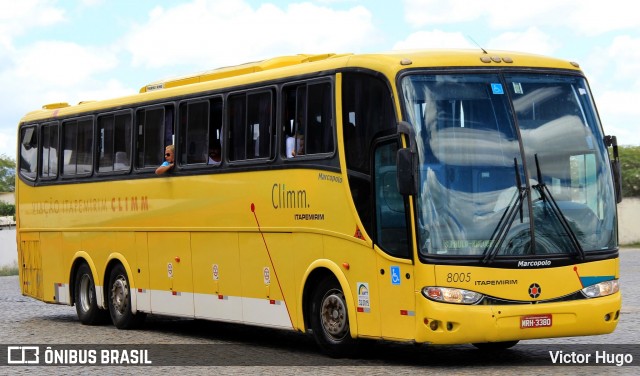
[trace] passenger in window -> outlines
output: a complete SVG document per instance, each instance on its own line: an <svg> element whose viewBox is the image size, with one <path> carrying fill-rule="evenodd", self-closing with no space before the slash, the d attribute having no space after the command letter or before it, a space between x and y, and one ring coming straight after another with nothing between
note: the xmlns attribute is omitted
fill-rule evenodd
<svg viewBox="0 0 640 376"><path fill-rule="evenodd" d="M162 164L162 165L157 168L155 172L158 175L164 174L170 170L174 167L175 153L175 149L174 145L170 145L165 148L165 160Z"/></svg>
<svg viewBox="0 0 640 376"><path fill-rule="evenodd" d="M286 138L286 158L292 158L296 156L304 155L304 135L296 133L295 135L291 135Z"/></svg>
<svg viewBox="0 0 640 376"><path fill-rule="evenodd" d="M220 165L221 161L221 148L219 144L213 144L209 149L209 153L208 164L211 165Z"/></svg>

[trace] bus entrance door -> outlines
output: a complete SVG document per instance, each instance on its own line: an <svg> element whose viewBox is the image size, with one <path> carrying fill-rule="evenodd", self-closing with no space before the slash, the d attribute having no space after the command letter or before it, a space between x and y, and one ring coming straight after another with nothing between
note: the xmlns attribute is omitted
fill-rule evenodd
<svg viewBox="0 0 640 376"><path fill-rule="evenodd" d="M398 148L396 139L392 137L377 144L375 150L374 158L375 226L374 232L377 264L378 284L380 293L381 331L383 337L391 339L410 339L415 337L415 297L413 272L414 267L412 263L408 235L405 199L398 191L396 179L397 175L396 162L396 156Z"/></svg>

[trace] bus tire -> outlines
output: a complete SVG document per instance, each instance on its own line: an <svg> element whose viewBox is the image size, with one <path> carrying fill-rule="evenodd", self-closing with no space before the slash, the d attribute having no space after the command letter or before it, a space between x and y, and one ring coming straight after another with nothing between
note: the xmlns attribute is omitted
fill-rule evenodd
<svg viewBox="0 0 640 376"><path fill-rule="evenodd" d="M74 299L77 315L81 323L85 325L99 325L109 323L109 314L107 310L101 309L97 306L97 300L94 279L91 271L89 267L86 263L82 263L77 270L75 276Z"/></svg>
<svg viewBox="0 0 640 376"><path fill-rule="evenodd" d="M119 329L133 329L137 327L144 321L146 314L138 311L135 315L131 310L131 293L129 281L126 271L122 265L118 264L111 270L107 295L109 310L112 322Z"/></svg>
<svg viewBox="0 0 640 376"><path fill-rule="evenodd" d="M494 342L475 343L471 344L478 349L484 351L498 351L508 349L514 346L520 341L516 340L512 341Z"/></svg>
<svg viewBox="0 0 640 376"><path fill-rule="evenodd" d="M351 337L347 305L345 297L340 285L333 277L326 277L318 286L315 290L312 297L310 313L311 313L310 324L315 340L323 352L332 357L344 357L352 354L355 347L355 340Z"/></svg>

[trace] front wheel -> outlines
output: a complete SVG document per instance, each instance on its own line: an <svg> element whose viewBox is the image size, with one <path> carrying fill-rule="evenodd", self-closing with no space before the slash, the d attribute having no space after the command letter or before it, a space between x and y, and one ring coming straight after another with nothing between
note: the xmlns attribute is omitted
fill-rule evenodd
<svg viewBox="0 0 640 376"><path fill-rule="evenodd" d="M325 353L333 357L340 357L350 355L354 349L355 342L350 333L349 319L346 300L343 292L339 284L334 278L328 277L323 280L314 292L311 304L311 316L310 325L313 332L313 336L320 347Z"/></svg>
<svg viewBox="0 0 640 376"><path fill-rule="evenodd" d="M74 299L78 317L81 323L85 325L98 325L107 323L109 318L109 314L107 310L101 309L97 306L97 300L94 279L91 271L88 265L84 263L77 269L75 278Z"/></svg>
<svg viewBox="0 0 640 376"><path fill-rule="evenodd" d="M143 321L146 315L142 311L135 314L131 311L131 301L129 280L126 272L123 266L119 264L112 269L109 280L108 300L109 310L113 324L119 329L132 329L138 327Z"/></svg>

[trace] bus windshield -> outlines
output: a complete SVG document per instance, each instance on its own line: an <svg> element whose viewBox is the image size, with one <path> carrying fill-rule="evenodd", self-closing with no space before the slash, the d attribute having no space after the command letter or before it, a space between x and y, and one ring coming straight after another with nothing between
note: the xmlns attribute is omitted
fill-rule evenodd
<svg viewBox="0 0 640 376"><path fill-rule="evenodd" d="M404 110L408 121L415 127L419 161L419 188L416 198L418 222L418 245L421 256L476 256L485 260L526 255L576 255L583 258L591 252L612 249L617 246L615 200L607 154L600 126L586 81L581 76L540 73L510 73L506 74L469 72L462 74L437 74L415 73L404 76L401 82Z"/></svg>

